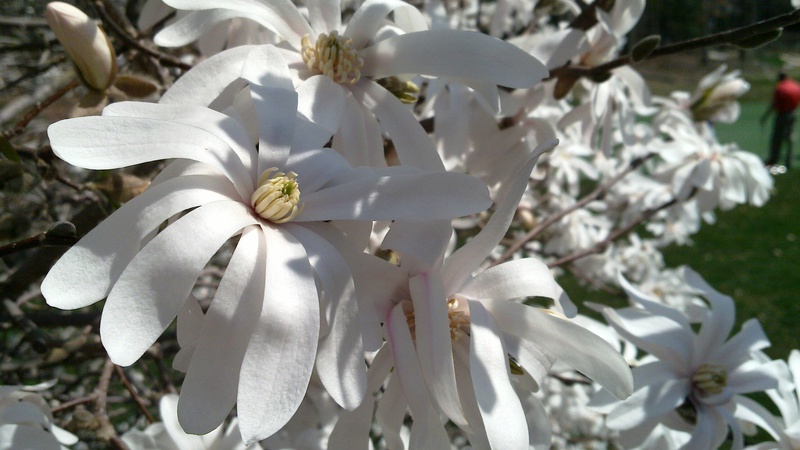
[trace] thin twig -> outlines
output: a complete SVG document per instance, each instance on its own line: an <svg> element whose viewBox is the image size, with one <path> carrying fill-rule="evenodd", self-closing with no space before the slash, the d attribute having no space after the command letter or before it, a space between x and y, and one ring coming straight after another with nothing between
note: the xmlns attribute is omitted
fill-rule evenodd
<svg viewBox="0 0 800 450"><path fill-rule="evenodd" d="M129 381L122 368L116 365L114 367L117 374L120 379L125 387L131 395L134 400L139 408L143 413L147 419L151 423L155 423L156 421L150 413L147 408L143 401Z"/></svg>
<svg viewBox="0 0 800 450"><path fill-rule="evenodd" d="M800 22L800 8L793 11L750 25L730 30L659 47L643 59L649 59L722 44L734 44L774 30L796 24ZM576 66L564 66L551 70L550 79L563 76L574 77L590 77L600 75L622 66L631 64L633 60L629 53L616 59L594 67Z"/></svg>
<svg viewBox="0 0 800 450"><path fill-rule="evenodd" d="M603 184L599 185L591 192L575 203L564 209L550 216L531 230L525 235L520 238L513 244L496 260L490 266L495 266L510 259L516 251L520 249L527 243L532 240L553 224L575 211L585 206L605 193L614 185L643 164L656 154L649 154L649 155L635 159L630 164L627 168L616 175Z"/></svg>
<svg viewBox="0 0 800 450"><path fill-rule="evenodd" d="M13 253L28 249L44 246L72 246L78 241L77 237L50 234L46 231L22 240L1 246L0 247L0 256L4 256Z"/></svg>
<svg viewBox="0 0 800 450"><path fill-rule="evenodd" d="M127 446L119 437L109 418L107 408L107 398L111 375L113 374L115 366L109 357L107 358L102 371L100 379L94 393L95 397L95 416L100 425L98 432L100 439L105 438L118 449L123 450L128 450Z"/></svg>
<svg viewBox="0 0 800 450"><path fill-rule="evenodd" d="M73 407L82 404L89 403L95 401L96 395L95 393L90 394L90 395L68 401L50 409L51 413L59 412Z"/></svg>
<svg viewBox="0 0 800 450"><path fill-rule="evenodd" d="M660 211L672 206L678 202L677 198L673 198L657 207L646 210L638 218L627 225L612 232L603 240L591 247L563 257L548 264L549 268L560 266L564 264L569 263L587 256L601 252L614 241L629 232L642 223L647 220Z"/></svg>
<svg viewBox="0 0 800 450"><path fill-rule="evenodd" d="M25 116L25 117L12 128L2 132L2 136L6 139L10 139L22 133L30 122L42 111L49 106L75 88L79 85L79 81L75 79L51 95L41 102L37 103Z"/></svg>
<svg viewBox="0 0 800 450"><path fill-rule="evenodd" d="M186 63L171 55L155 50L149 48L130 35L118 24L111 18L106 10L105 5L100 1L95 1L95 6L104 24L107 24L110 30L127 44L146 54L159 60L163 64L179 68L185 71L191 70L192 65Z"/></svg>

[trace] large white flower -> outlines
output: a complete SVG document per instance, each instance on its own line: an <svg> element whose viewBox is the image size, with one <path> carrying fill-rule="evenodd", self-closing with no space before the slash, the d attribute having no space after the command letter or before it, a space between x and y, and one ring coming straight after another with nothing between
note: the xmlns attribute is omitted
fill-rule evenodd
<svg viewBox="0 0 800 450"><path fill-rule="evenodd" d="M742 432L733 415L740 394L777 388L783 372L779 361L764 363L752 354L768 346L769 342L755 318L745 322L740 333L728 338L734 322L734 307L732 299L714 290L694 272L686 269L685 280L709 301L709 309L701 321L699 331L695 332L690 322L682 312L650 299L621 278L621 283L638 307L615 310L606 307L603 311L607 320L621 336L649 354L652 360L633 369L635 393L622 403L614 402L600 393L591 402L600 410L608 413L608 427L621 430L621 441L626 448L639 446L660 423L675 430L691 433L691 438L680 448L685 449L718 448L731 429L734 449L741 449L743 444Z"/></svg>
<svg viewBox="0 0 800 450"><path fill-rule="evenodd" d="M390 448L402 448L400 432L406 408L410 409L413 422L410 448L444 448L448 441L441 414L465 431L476 448L525 448L529 445L548 447L550 437L548 420L540 402L530 394L544 379L551 365L558 360L590 376L623 398L631 393L632 383L627 365L621 355L600 338L566 319L564 312L574 316L574 307L542 262L532 258L516 260L473 274L505 234L535 161L535 156L516 175L501 193L497 209L487 225L480 233L450 256L425 270L415 265L411 270L386 263L372 268L382 281L373 283L371 290L384 323L387 344L377 355L369 372L369 391L374 392L390 377L377 408L376 417ZM352 413L343 415L330 440L341 448L352 448L363 434L352 430L366 427L373 408L374 399L369 399ZM555 300L554 311L528 306L516 300L529 296L539 296Z"/></svg>
<svg viewBox="0 0 800 450"><path fill-rule="evenodd" d="M453 78L475 89L495 107L499 107L497 85L515 88L531 87L549 74L543 64L517 47L481 33L461 30L428 30L426 19L415 7L398 0L370 0L361 5L345 27L341 20L340 2L336 0L312 0L307 2L309 21L290 0L263 2L252 0L168 0L168 4L178 9L193 11L158 34L155 41L161 45L173 46L184 45L200 37L215 24L234 17L248 18L274 31L286 41L279 46L291 68L296 87L320 77L326 77L334 81L346 94L346 105L341 111L346 117L334 139L333 146L355 165L384 165L382 133L386 133L392 141L402 164L425 168L441 166L433 146L407 106L400 101L412 102L416 101L414 87L397 76L418 75ZM210 58L178 81L161 102L186 102L209 105L220 95L229 95L248 50L235 48Z"/></svg>
<svg viewBox="0 0 800 450"><path fill-rule="evenodd" d="M101 338L112 360L119 365L131 365L150 347L183 307L201 270L225 241L242 234L208 312L198 323L200 336L191 358L178 409L182 424L191 433L205 434L220 424L237 401L243 437L249 442L267 437L284 425L300 404L314 366L329 393L342 407L353 408L361 402L366 386L362 334L367 348L377 348L379 326L369 304L360 303L352 281L360 250L332 221L368 221L404 219L439 221L483 210L491 204L486 187L478 179L462 174L422 172L409 168L352 168L339 154L323 147L332 133L309 117L298 113L298 95L292 88L279 53L269 46L258 48L252 58L273 71L244 72L249 84L226 114L198 106L161 105L127 102L109 106L102 117L89 117L57 122L48 130L54 152L69 163L91 169L111 169L173 157L194 162L177 161L164 170L149 189L109 217L62 257L44 280L41 290L50 305L70 309L86 306L107 297L100 328ZM154 237L161 223L183 214Z"/></svg>

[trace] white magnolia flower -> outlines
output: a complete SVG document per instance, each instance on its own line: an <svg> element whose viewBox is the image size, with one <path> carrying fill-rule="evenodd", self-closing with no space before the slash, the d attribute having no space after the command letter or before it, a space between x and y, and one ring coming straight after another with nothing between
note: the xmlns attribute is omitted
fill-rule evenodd
<svg viewBox="0 0 800 450"><path fill-rule="evenodd" d="M739 149L735 144L721 144L698 133L693 126L664 126L663 130L674 139L670 142L665 142L658 152L664 163L656 171L654 178L671 184L673 193L678 200L683 200L693 195L697 201L696 205L700 213L709 212L719 207L724 210L730 209L739 204L750 204L756 206L763 206L769 198L774 184L774 180L756 155Z"/></svg>
<svg viewBox="0 0 800 450"><path fill-rule="evenodd" d="M742 71L736 70L726 73L727 67L724 63L715 70L701 79L694 93L688 100L688 106L694 120L698 122L707 121L726 123L733 123L739 118L740 106L737 99L749 91L750 85L740 77Z"/></svg>
<svg viewBox="0 0 800 450"><path fill-rule="evenodd" d="M732 299L717 292L692 271L686 269L685 278L691 287L702 293L709 303L709 308L697 331L680 311L646 299L622 278L620 282L638 306L616 310L607 307L602 311L607 320L621 336L649 354L652 360L633 369L635 389L633 396L620 403L612 401L601 392L591 402L600 411L609 413L607 423L609 427L620 430L620 440L626 448L639 446L659 424L683 432L691 433L691 437L681 448L686 450L717 448L731 430L733 437L733 449L741 449L743 445L742 431L734 415L739 395L778 387L782 372L779 362L762 362L752 354L768 346L769 342L755 318L745 322L741 332L728 339L734 320L734 307Z"/></svg>
<svg viewBox="0 0 800 450"><path fill-rule="evenodd" d="M191 42L201 36L214 24L235 17L250 19L275 32L286 41L280 45L283 56L290 65L296 88L323 76L333 80L345 95L345 105L336 113L345 116L332 145L354 165L384 166L382 133L386 133L393 142L401 164L427 169L441 166L433 146L407 106L400 102L415 103L418 88L399 76L416 75L454 78L478 91L494 106L498 105L497 85L514 88L531 87L549 74L540 62L517 47L481 33L462 30L429 30L424 16L414 7L398 0L370 0L361 5L345 27L342 23L340 2L336 0L312 0L307 2L309 21L290 0L266 1L168 0L168 4L180 10L192 10L190 14L160 32L155 39L160 45L177 46ZM210 58L178 81L161 102L188 102L209 106L220 94L229 95L248 50L244 48L235 48Z"/></svg>
<svg viewBox="0 0 800 450"><path fill-rule="evenodd" d="M506 232L536 158L519 171L501 195L497 209L483 230L449 257L428 268L415 267L410 271L403 266L403 251L400 267L386 264L373 268L382 280L371 288L384 323L387 345L377 354L369 372L369 392L377 392L389 376L375 414L390 449L403 448L400 433L406 407L410 409L413 422L410 439L410 448L445 448L448 444L442 414L462 429L476 448L548 448L550 439L549 425L541 404L531 393L544 379L554 361L560 361L596 380L622 398L629 394L632 386L628 367L621 355L599 337L568 320L563 313L573 316L576 310L543 263L533 258L515 260L473 274ZM354 411L343 415L331 438L341 449L358 445L361 434L352 430L365 428L372 413L374 400L367 396L367 401ZM554 310L532 307L516 301L529 296L538 296L555 300Z"/></svg>
<svg viewBox="0 0 800 450"><path fill-rule="evenodd" d="M53 416L50 410L50 405L36 392L49 388L52 383L44 383L33 386L0 386L0 449L4 450L25 449L50 450L61 450L78 442L77 437L55 425Z"/></svg>
<svg viewBox="0 0 800 450"><path fill-rule="evenodd" d="M42 292L50 305L68 309L80 308L107 297L99 333L113 362L130 366L150 347L183 308L201 269L227 240L241 234L208 313L198 321L199 340L191 356L178 410L182 425L190 433L204 434L219 426L236 402L245 442L266 438L285 425L303 399L315 362L321 380L332 397L346 409L360 404L367 384L362 349L377 349L379 328L371 307L354 294L353 273L359 271L357 233L345 237L333 221L367 221L367 233L373 220L446 220L485 209L490 203L487 189L478 179L462 174L422 172L411 168L352 168L338 153L322 148L332 134L310 114L301 114L315 98L297 98L278 52L268 46L257 48L251 58L259 71L242 73L251 85L237 97L236 106L223 114L204 107L125 102L109 106L102 117L89 117L58 122L48 130L54 152L69 163L91 169L110 169L170 158L185 159L169 166L142 195L133 199L80 241L57 262L42 284ZM177 215L181 216L153 237L160 225Z"/></svg>
<svg viewBox="0 0 800 450"><path fill-rule="evenodd" d="M159 410L162 421L150 424L144 431L133 429L125 433L122 437L122 441L132 450L254 450L262 448L256 443L247 445L243 442L239 432L237 419L233 418L226 428L222 424L208 434L200 435L187 434L179 424L178 415L178 394L166 394L159 402Z"/></svg>

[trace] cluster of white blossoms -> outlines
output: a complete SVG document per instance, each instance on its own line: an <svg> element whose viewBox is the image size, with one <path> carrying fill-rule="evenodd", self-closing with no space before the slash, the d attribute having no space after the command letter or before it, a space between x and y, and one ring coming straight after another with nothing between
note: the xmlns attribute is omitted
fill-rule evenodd
<svg viewBox="0 0 800 450"><path fill-rule="evenodd" d="M98 116L68 119L49 126L52 151L67 163L87 169L111 170L154 161L166 161L148 189L122 206L63 255L40 285L49 306L75 310L105 299L99 333L113 363L134 365L177 318L178 351L172 366L185 373L179 399L167 396L161 402L162 423L122 437L131 448L229 448L442 449L452 445L499 449L590 447L712 449L728 439L734 449L742 448L744 422L760 426L788 449L800 440L796 386L784 361L769 361L760 350L770 344L753 318L732 338L734 304L691 271L666 269L659 248L685 242L720 209L766 203L774 181L756 156L715 139L713 121L734 121L747 83L723 67L701 80L697 92L653 99L637 70L624 65L592 79L557 70L567 67L592 67L616 58L644 8L644 0L617 0L604 9L568 0L478 2L496 13L491 23L480 23L480 11L431 0L420 9L399 0L369 0L341 6L340 0L306 0L302 8L287 0L149 0L139 24L147 28L178 12L154 37L159 46L181 46L201 40L203 57L155 102L113 102ZM592 284L620 286L631 298L631 307L615 310L597 305L610 327L582 316L555 278L562 266ZM194 287L202 271L222 248L231 254L212 298L198 299ZM743 394L768 390L784 415L780 420ZM795 354L790 362L796 378L800 365Z"/></svg>

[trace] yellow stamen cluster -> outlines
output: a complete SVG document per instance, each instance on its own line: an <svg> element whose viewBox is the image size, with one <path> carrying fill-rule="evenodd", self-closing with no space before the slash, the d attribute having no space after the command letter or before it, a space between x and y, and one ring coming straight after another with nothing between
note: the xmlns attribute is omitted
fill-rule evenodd
<svg viewBox="0 0 800 450"><path fill-rule="evenodd" d="M251 203L256 213L261 217L275 223L285 223L296 217L302 210L302 205L298 207L300 196L299 186L296 180L297 174L290 171L288 175L273 167L264 171L259 179L257 188L251 198Z"/></svg>
<svg viewBox="0 0 800 450"><path fill-rule="evenodd" d="M702 364L692 377L693 384L700 392L701 396L721 394L727 385L727 372L723 367L713 364Z"/></svg>
<svg viewBox="0 0 800 450"><path fill-rule="evenodd" d="M313 73L326 75L338 83L355 84L361 77L360 71L364 64L363 60L359 57L357 51L351 48L352 39L339 36L335 30L329 34L321 33L312 47L309 35L304 36L301 41L302 47L301 51L304 63Z"/></svg>

